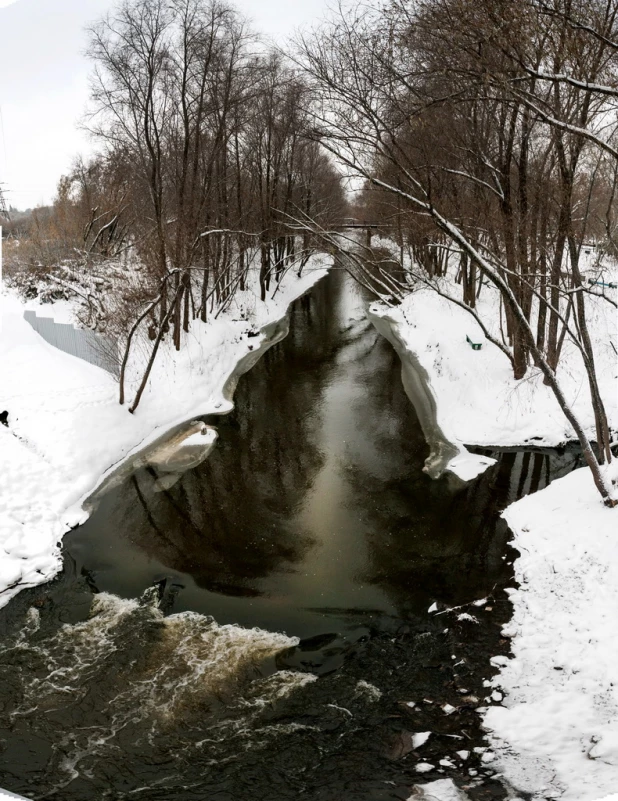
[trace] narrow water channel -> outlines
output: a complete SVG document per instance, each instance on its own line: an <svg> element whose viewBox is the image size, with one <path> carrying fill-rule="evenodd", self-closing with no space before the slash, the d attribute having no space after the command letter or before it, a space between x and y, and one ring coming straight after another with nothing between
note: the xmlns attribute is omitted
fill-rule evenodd
<svg viewBox="0 0 618 801"><path fill-rule="evenodd" d="M421 470L428 451L413 408L402 388L398 356L367 319L361 290L343 272L335 270L292 307L290 333L241 379L230 416L205 420L218 426L220 438L210 458L165 490L152 470L143 468L104 495L88 522L64 539L65 570L53 583L20 594L0 615L0 786L28 797L72 801L119 799L231 801L383 801L409 798L414 783L451 776L474 800L505 797L489 763L481 762L483 740L476 708L485 704L490 655L509 652L499 630L511 613L504 589L513 579L507 529L498 514L509 502L577 466L574 453L515 451L492 454L499 462L473 483L464 484L451 475L434 482ZM413 734L432 732L422 746Z"/></svg>

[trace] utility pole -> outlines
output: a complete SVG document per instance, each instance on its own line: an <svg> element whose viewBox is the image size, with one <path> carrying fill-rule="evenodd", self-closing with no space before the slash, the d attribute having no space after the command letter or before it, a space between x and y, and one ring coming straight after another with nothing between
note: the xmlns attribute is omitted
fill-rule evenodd
<svg viewBox="0 0 618 801"><path fill-rule="evenodd" d="M4 219L8 221L10 220L9 213L6 204L3 192L2 185L0 185L0 220Z"/></svg>
<svg viewBox="0 0 618 801"><path fill-rule="evenodd" d="M8 210L6 205L2 188L2 185L0 185L0 290L2 286L2 224L2 220L10 221ZM0 321L0 331L1 329L1 319Z"/></svg>

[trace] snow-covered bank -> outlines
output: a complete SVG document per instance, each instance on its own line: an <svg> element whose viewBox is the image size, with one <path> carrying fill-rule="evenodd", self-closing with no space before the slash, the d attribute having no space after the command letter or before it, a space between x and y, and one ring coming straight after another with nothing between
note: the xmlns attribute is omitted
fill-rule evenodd
<svg viewBox="0 0 618 801"><path fill-rule="evenodd" d="M14 801L16 798L20 801L28 801L23 796L19 796L9 792L5 790L0 789L0 801Z"/></svg>
<svg viewBox="0 0 618 801"><path fill-rule="evenodd" d="M521 554L514 564L519 588L510 591L515 614L503 633L512 639L513 659L496 659L502 668L494 683L505 693L504 706L491 706L485 716L498 757L497 766L517 789L531 792L536 799L560 798L566 801L593 801L616 792L618 785L618 584L618 509L609 509L602 505L588 469L577 470L538 493L524 498L509 507L504 515L514 535L514 546ZM618 484L618 462L608 467L608 477Z"/></svg>
<svg viewBox="0 0 618 801"><path fill-rule="evenodd" d="M521 553L514 566L518 587L510 591L515 615L503 633L512 640L512 658L495 657L495 665L501 669L493 684L504 693L503 706L497 703L486 710L485 719L496 761L492 763L517 793L529 793L533 799L561 798L565 801L618 801L618 594L618 510L604 507L588 469L581 469L510 506L503 514L514 534L514 546ZM419 411L430 420L425 433L433 452L427 467L442 466L453 446L556 446L576 438L551 392L534 368L524 380L515 381L506 355L486 339L477 323L467 312L426 287L410 294L397 309L376 304L371 308L379 330L392 341L402 360L405 385L407 369L422 383L421 392L407 391ZM615 352L617 325L615 309L603 299L590 298L587 306L588 322L596 357L597 373L611 428L618 429L618 360ZM577 348L567 338L557 374L566 397L591 438L596 434L586 375ZM496 292L484 286L479 305L480 316L488 323L499 318ZM618 465L615 461L606 472L618 498ZM483 346L472 350L467 338ZM496 338L501 333L489 326Z"/></svg>
<svg viewBox="0 0 618 801"><path fill-rule="evenodd" d="M447 469L466 481L473 479L495 462L493 458L470 453L438 412L438 405L429 374L420 361L407 336L408 327L399 310L388 309L380 304L374 304L369 310L369 316L377 330L392 344L400 358L402 366L402 380L406 393L414 406L426 440L430 448L430 453L425 462L424 471L433 478L437 478Z"/></svg>
<svg viewBox="0 0 618 801"><path fill-rule="evenodd" d="M168 340L162 347L140 405L134 416L118 404L118 385L108 373L48 345L23 318L24 304L11 294L0 294L1 329L0 340L0 363L2 367L0 409L9 411L9 427L0 426L0 468L4 481L0 507L0 607L22 588L49 580L61 565L58 543L66 531L86 518L82 503L120 462L156 441L198 415L229 412L237 368L249 369L261 347L282 335L279 324L291 303L326 274L331 257L313 256L299 279L289 271L275 296L262 303L253 289L238 294L230 310L208 323L194 322L181 351L177 354ZM129 378L127 396L133 396L144 360L137 358ZM45 306L46 314L56 314L53 306Z"/></svg>
<svg viewBox="0 0 618 801"><path fill-rule="evenodd" d="M464 310L428 288L420 288L407 296L398 308L389 308L382 304L374 304L373 311L391 321L405 347L412 352L427 375L431 390L437 401L437 424L450 442L482 446L557 446L575 438L575 434L558 405L550 388L544 385L540 371L531 367L526 378L515 381L508 359L496 346L486 340L476 321ZM611 344L616 342L616 311L607 301L590 297L587 304L590 334L595 352L600 389L612 429L618 429L618 360ZM564 343L558 378L568 401L590 435L595 435L589 390L580 354L567 337ZM499 319L497 290L485 286L479 300L479 314L486 324ZM473 350L466 339L467 335L473 342L482 344L481 350Z"/></svg>

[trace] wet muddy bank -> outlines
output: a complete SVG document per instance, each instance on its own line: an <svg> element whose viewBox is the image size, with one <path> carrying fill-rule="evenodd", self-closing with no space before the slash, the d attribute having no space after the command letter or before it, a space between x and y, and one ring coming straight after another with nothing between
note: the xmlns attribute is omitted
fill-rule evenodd
<svg viewBox="0 0 618 801"><path fill-rule="evenodd" d="M474 800L505 797L482 750L485 746L477 708L486 704L491 655L509 652L500 628L511 616L506 588L511 584L513 554L501 512L518 494L572 469L569 460L555 454L492 453L497 463L467 485L447 474L434 482L422 470L428 450L419 420L402 387L400 358L367 319L364 301L349 279L336 270L292 307L289 334L239 381L233 413L215 420L220 438L209 457L162 492L155 484L159 477L144 465L104 495L87 523L64 538L65 571L51 583L20 594L0 615L0 786L41 799L129 798L288 801L302 796L320 801L408 799L416 783L451 776ZM422 745L414 735L432 732Z"/></svg>

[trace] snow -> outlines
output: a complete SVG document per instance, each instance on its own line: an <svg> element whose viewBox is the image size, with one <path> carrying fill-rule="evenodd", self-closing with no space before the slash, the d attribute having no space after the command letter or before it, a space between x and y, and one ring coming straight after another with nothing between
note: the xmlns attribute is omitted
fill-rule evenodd
<svg viewBox="0 0 618 801"><path fill-rule="evenodd" d="M200 421L192 421L187 429L183 429L178 435L170 437L163 445L150 451L145 458L146 463L161 470L174 472L181 471L194 467L206 458L212 449L218 437L218 433L215 428Z"/></svg>
<svg viewBox="0 0 618 801"><path fill-rule="evenodd" d="M325 260L314 259L299 282L290 275L277 295L262 305L251 290L240 296L229 313L206 325L195 322L179 355L166 344L135 416L117 404L117 386L109 374L47 345L22 318L25 306L9 294L0 295L2 317L0 410L9 409L9 429L0 426L0 464L5 482L0 507L0 606L20 589L50 579L60 568L58 543L66 529L86 519L82 503L113 470L149 445L144 458L172 470L202 456L214 444L215 432L183 427L162 441L162 434L197 416L231 409L225 388L239 361L256 354L268 336L247 338L247 332L281 320L290 302L325 274ZM512 505L504 513L520 555L514 565L518 588L509 590L515 613L503 633L511 639L513 657L496 656L490 661L500 671L493 682L492 705L483 711L492 749L481 757L518 789L540 799L559 797L565 801L618 801L618 626L618 510L603 507L588 470L583 468ZM515 381L504 353L484 338L475 321L464 311L429 290L418 290L395 310L374 304L371 313L387 322L403 347L422 367L435 402L437 424L455 449L447 468L468 481L493 461L468 452L464 444L486 446L557 445L575 437L549 389L535 368L521 381ZM601 388L612 428L618 428L617 360L610 341L615 340L616 316L607 302L589 298L589 319ZM567 339L558 376L568 400L590 434L594 431L588 389L579 356ZM464 798L449 779L419 787L426 797L447 801ZM495 315L496 297L491 287L482 289L479 311L486 320ZM71 308L64 303L36 309L61 321L71 321ZM358 688L372 700L380 696L378 689L359 681ZM129 397L135 392L139 359L129 381ZM471 350L465 335L484 344L480 351ZM415 768L420 774L435 767L422 761ZM608 472L608 479L618 482L616 464ZM465 612L458 618L473 623L477 619ZM456 709L445 704L446 715Z"/></svg>
<svg viewBox="0 0 618 801"><path fill-rule="evenodd" d="M500 772L513 787L535 799L559 798L568 801L618 801L618 625L618 510L605 508L586 467L511 505L503 514L514 535L513 545L521 553L514 566L518 588L509 590L515 614L504 630L504 636L511 638L513 657L495 656L490 662L500 671L493 682L492 707L481 708L492 749L484 749L481 760ZM372 316L387 323L400 356L421 373L432 403L439 433L457 450L446 468L466 479L484 469L466 450L465 445L493 447L556 446L577 438L537 368L530 368L525 378L515 382L509 361L497 346L486 340L477 322L464 310L425 287L407 296L397 309L373 303ZM607 301L588 296L587 315L601 392L612 430L618 429L618 361L615 350L617 326L616 311ZM596 437L589 390L580 354L567 337L557 374L565 396L590 437ZM497 291L484 286L477 310L494 337L500 339L500 328L490 322L499 319ZM618 485L617 463L607 469L607 479ZM617 281L615 264L603 273L604 281ZM455 294L451 279L444 279L441 290ZM465 337L483 344L480 350L472 350ZM462 613L458 619L475 622L474 616ZM608 295L616 300L616 289L608 289Z"/></svg>
<svg viewBox="0 0 618 801"><path fill-rule="evenodd" d="M580 469L555 482L539 493L526 497L507 508L504 516L515 536L513 544L521 554L514 564L519 588L509 591L515 614L502 633L512 639L513 659L491 660L502 668L494 683L504 694L504 706L490 706L484 715L496 756L495 764L514 786L541 799L552 793L565 801L595 801L613 793L618 785L618 628L615 617L618 606L618 510L603 506L588 469ZM606 468L607 478L618 483L618 462Z"/></svg>
<svg viewBox="0 0 618 801"><path fill-rule="evenodd" d="M0 789L0 801L11 801L11 800L15 801L15 799L19 799L19 801L28 801L23 796L19 796L9 792L5 790Z"/></svg>
<svg viewBox="0 0 618 801"><path fill-rule="evenodd" d="M478 619L472 615L468 613L462 613L458 615L457 616L457 620L460 621L464 622L469 622L477 624L479 623Z"/></svg>
<svg viewBox="0 0 618 801"><path fill-rule="evenodd" d="M495 463L495 459L481 455L468 452L462 444L460 446L461 451L459 455L450 460L448 469L464 481L470 481L477 477L489 467Z"/></svg>
<svg viewBox="0 0 618 801"><path fill-rule="evenodd" d="M418 355L415 344L410 342L408 322L402 317L403 305L396 310L379 303L373 303L369 310L369 317L379 332L389 340L400 356L402 363L402 380L406 391L414 405L420 423L431 451L423 469L433 478L437 478L446 470L455 474L464 481L471 481L496 461L489 457L470 453L443 418L437 405L433 377L426 369Z"/></svg>
<svg viewBox="0 0 618 801"><path fill-rule="evenodd" d="M538 369L531 367L523 380L515 381L509 361L496 345L486 340L477 322L464 310L427 287L421 287L407 296L399 307L391 308L381 303L372 304L372 314L389 322L397 337L426 373L429 389L436 401L438 424L446 438L461 451L449 464L448 469L468 481L489 465L483 466L475 455L467 452L463 445L494 447L520 446L527 443L536 446L555 446L577 438ZM616 341L616 311L607 301L589 296L587 303L588 322L594 349L601 394L606 405L610 427L618 429L618 396L616 389L618 362L611 343ZM590 436L594 436L594 423L589 390L580 354L567 336L557 374L568 401ZM479 314L494 336L500 337L499 327L490 325L490 321L499 319L497 289L484 286L477 306ZM482 344L481 350L472 350L465 337ZM454 292L450 279L444 279L444 291ZM617 290L608 290L614 300Z"/></svg>
<svg viewBox="0 0 618 801"><path fill-rule="evenodd" d="M451 779L442 779L423 785L415 785L415 794L410 797L407 801L416 801L419 799L425 799L428 801L464 801L467 797L456 786Z"/></svg>
<svg viewBox="0 0 618 801"><path fill-rule="evenodd" d="M431 731L426 731L424 732L420 732L413 734L412 741L413 748L416 749L420 748L421 746L425 744L431 735Z"/></svg>
<svg viewBox="0 0 618 801"><path fill-rule="evenodd" d="M6 289L0 295L0 363L2 367L0 409L9 411L9 427L0 426L0 468L4 486L0 501L0 606L4 605L23 587L36 585L53 577L61 566L59 543L65 531L87 519L82 503L115 468L146 446L161 439L166 432L200 415L230 411L230 383L238 363L249 366L285 317L288 305L325 275L331 258L322 254L311 258L300 279L289 271L275 297L261 302L254 287L238 294L230 310L205 324L194 320L181 351L177 353L169 340L162 345L140 405L133 416L117 403L118 385L110 374L47 344L22 317L26 307L67 322L73 318L67 303L41 305L23 303ZM133 399L148 350L146 345L129 363L127 396ZM179 460L214 443L195 430L176 454ZM247 336L259 330L259 336Z"/></svg>

